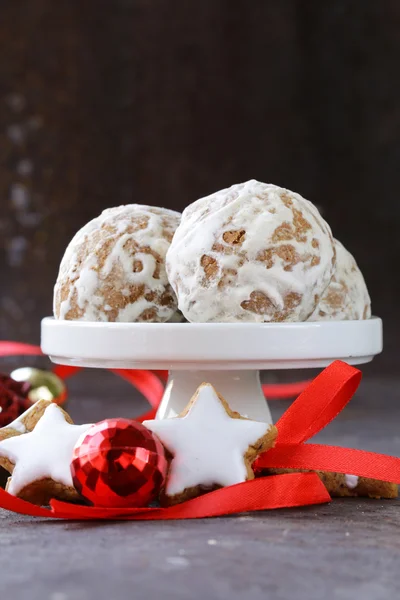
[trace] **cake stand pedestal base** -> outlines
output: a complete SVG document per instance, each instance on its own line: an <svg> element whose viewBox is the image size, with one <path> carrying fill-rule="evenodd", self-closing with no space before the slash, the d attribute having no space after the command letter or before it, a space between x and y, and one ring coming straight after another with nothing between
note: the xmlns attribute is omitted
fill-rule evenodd
<svg viewBox="0 0 400 600"><path fill-rule="evenodd" d="M184 409L200 384L204 382L211 383L226 399L232 409L252 419L271 422L271 415L260 385L259 370L282 370L326 367L337 358L354 365L370 362L382 349L382 320L376 317L363 321L336 321L293 323L268 323L262 324L230 323L105 323L74 321L63 321L47 318L42 321L42 349L55 363L74 366L111 369L161 369L169 371L169 380L157 415L160 419L174 417Z"/></svg>
<svg viewBox="0 0 400 600"><path fill-rule="evenodd" d="M158 419L174 417L183 411L194 392L203 382L211 383L220 394L228 400L231 409L251 419L272 423L271 414L262 390L260 380L259 370L227 370L219 371L213 370L185 371L171 370L165 392L157 414Z"/></svg>

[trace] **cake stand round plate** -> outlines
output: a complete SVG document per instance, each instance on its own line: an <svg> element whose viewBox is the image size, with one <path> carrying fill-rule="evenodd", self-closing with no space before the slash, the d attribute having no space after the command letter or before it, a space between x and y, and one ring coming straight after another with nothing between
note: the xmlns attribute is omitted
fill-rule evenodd
<svg viewBox="0 0 400 600"><path fill-rule="evenodd" d="M201 382L211 382L227 400L233 409L254 419L272 420L260 386L259 370L310 368L322 368L338 358L354 365L370 362L382 349L382 320L376 317L361 321L323 321L319 322L251 324L247 323L108 323L58 320L46 317L42 322L41 347L54 363L93 368L165 369L170 371L169 381L158 414L158 419L174 416L182 411Z"/></svg>

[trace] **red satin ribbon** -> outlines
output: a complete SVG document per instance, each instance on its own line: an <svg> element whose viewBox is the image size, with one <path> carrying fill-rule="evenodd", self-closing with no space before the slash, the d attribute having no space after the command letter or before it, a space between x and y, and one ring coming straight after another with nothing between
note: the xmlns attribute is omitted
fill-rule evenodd
<svg viewBox="0 0 400 600"><path fill-rule="evenodd" d="M0 357L12 356L25 355L41 355L43 354L40 347L34 345L17 342L7 341L2 341L0 344Z"/></svg>
<svg viewBox="0 0 400 600"><path fill-rule="evenodd" d="M336 361L323 371L294 402L277 423L278 439L275 448L261 456L255 464L255 469L276 468L287 468L317 470L345 473L396 483L400 483L400 458L366 451L319 444L308 444L304 443L331 422L350 400L362 379L360 371L340 361Z"/></svg>
<svg viewBox="0 0 400 600"><path fill-rule="evenodd" d="M305 443L334 419L350 400L361 380L361 372L341 361L336 361L327 368L305 389L277 423L278 435L276 447L263 454L256 462L255 469L260 470L270 467L321 470L346 473L400 483L400 459L370 452L325 445ZM212 492L170 508L112 509L74 505L53 500L50 509L40 508L12 496L0 488L0 506L13 511L36 516L73 519L121 519L138 520L199 518L244 512L321 503L330 501L330 496L317 475L313 473L295 473L264 477ZM154 384L153 373L141 372L135 380L134 371L118 371L118 373L136 385L147 395L148 387L144 384L143 373L150 387ZM151 402L156 404L156 389Z"/></svg>
<svg viewBox="0 0 400 600"><path fill-rule="evenodd" d="M314 474L295 473L259 478L226 488L222 488L186 502L167 508L123 508L119 509L83 506L52 500L50 509L39 507L10 495L0 488L0 506L5 509L22 514L33 516L81 520L97 520L101 519L116 520L159 520L205 518L238 513L325 503L330 501L330 496L318 476Z"/></svg>

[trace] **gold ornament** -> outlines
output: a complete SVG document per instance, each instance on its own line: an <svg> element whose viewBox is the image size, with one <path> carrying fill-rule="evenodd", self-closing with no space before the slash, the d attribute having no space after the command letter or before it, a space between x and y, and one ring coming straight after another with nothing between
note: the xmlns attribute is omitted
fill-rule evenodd
<svg viewBox="0 0 400 600"><path fill-rule="evenodd" d="M66 387L62 379L52 372L29 367L15 369L9 376L16 381L21 382L29 382L31 386L28 397L32 404L40 400L46 400L55 402L58 404L63 404L66 398Z"/></svg>

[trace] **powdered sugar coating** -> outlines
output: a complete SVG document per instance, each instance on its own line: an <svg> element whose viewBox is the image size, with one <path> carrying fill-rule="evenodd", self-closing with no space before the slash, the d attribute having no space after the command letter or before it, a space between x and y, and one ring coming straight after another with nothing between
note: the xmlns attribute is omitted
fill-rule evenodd
<svg viewBox="0 0 400 600"><path fill-rule="evenodd" d="M334 274L330 283L322 296L320 301L315 310L309 319L310 321L329 320L358 320L371 318L371 303L366 284L362 274L354 258L338 240L334 240L336 251L336 266Z"/></svg>
<svg viewBox="0 0 400 600"><path fill-rule="evenodd" d="M81 229L71 241L62 260L54 292L54 315L60 319L95 321L117 321L121 322L150 321L160 322L167 321L174 313L177 307L177 300L168 281L165 268L165 256L180 219L180 214L172 210L142 205L133 204L108 209Z"/></svg>
<svg viewBox="0 0 400 600"><path fill-rule="evenodd" d="M169 279L178 297L178 307L190 322L233 322L304 321L310 316L331 279L335 262L335 253L330 228L322 218L315 206L298 194L277 186L250 180L198 200L186 208L167 254L166 262Z"/></svg>

